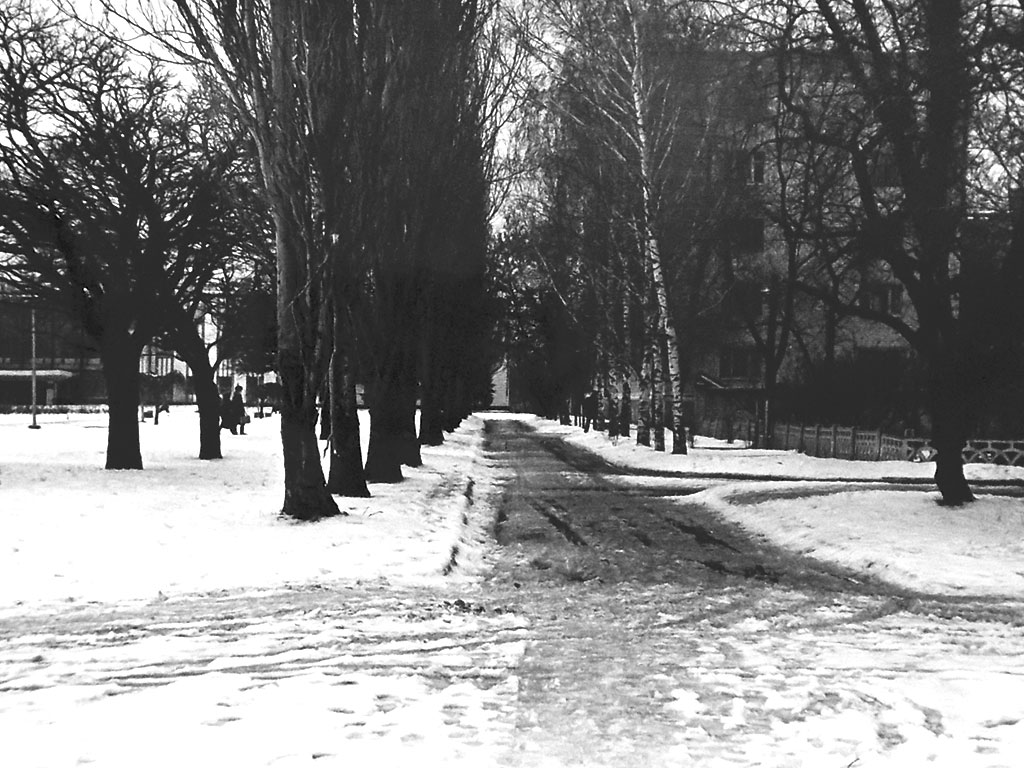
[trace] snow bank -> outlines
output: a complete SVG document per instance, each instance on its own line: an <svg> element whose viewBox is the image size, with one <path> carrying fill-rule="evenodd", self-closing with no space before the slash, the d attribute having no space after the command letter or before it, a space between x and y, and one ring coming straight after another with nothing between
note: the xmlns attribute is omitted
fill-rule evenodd
<svg viewBox="0 0 1024 768"><path fill-rule="evenodd" d="M252 420L245 436L222 433L224 460L198 461L198 418L194 408L181 406L162 416L160 425L141 424L144 471L108 471L103 469L106 442L105 415L44 416L39 430L27 429L27 416L0 416L0 607L33 602L146 600L173 593L382 579L401 584L423 584L442 578L455 565L461 574L480 569L483 541L478 524L467 512L475 496L485 492L492 471L482 458L482 420L469 418L440 448L424 448L424 467L405 470L406 480L396 485L373 484L371 499L338 500L347 515L307 525L281 519L282 468L278 417Z"/></svg>

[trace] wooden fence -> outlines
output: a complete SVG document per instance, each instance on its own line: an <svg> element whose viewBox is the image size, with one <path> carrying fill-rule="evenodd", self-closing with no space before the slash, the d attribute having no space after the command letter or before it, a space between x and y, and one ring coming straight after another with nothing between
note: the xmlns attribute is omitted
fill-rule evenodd
<svg viewBox="0 0 1024 768"><path fill-rule="evenodd" d="M815 457L873 461L892 460L905 460L918 462L935 460L936 451L927 438L894 437L881 431L831 425L800 425L777 423L774 428L772 448L798 451ZM975 439L968 442L963 452L964 462L1024 466L1024 440ZM753 443L756 427L750 420L729 425L726 431L722 423L708 424L715 437L743 439Z"/></svg>
<svg viewBox="0 0 1024 768"><path fill-rule="evenodd" d="M776 424L773 447L785 450L797 450L812 456L876 461L889 460L932 461L937 453L928 439L896 437L879 431L837 426ZM963 451L964 462L1024 466L1024 440L1004 440L977 439L968 441Z"/></svg>

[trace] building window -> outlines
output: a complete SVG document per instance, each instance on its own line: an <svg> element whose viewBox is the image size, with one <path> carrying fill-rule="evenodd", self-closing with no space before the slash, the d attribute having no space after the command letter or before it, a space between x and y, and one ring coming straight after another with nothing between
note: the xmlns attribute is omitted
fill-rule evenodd
<svg viewBox="0 0 1024 768"><path fill-rule="evenodd" d="M724 153L725 174L730 181L746 185L760 185L764 183L765 175L765 154L763 150L730 150Z"/></svg>
<svg viewBox="0 0 1024 768"><path fill-rule="evenodd" d="M765 240L765 229L764 220L758 217L740 217L727 222L728 232L727 236L738 252L750 254L758 253L764 250Z"/></svg>
<svg viewBox="0 0 1024 768"><path fill-rule="evenodd" d="M743 379L754 380L760 377L760 358L755 349L748 347L728 346L721 348L719 356L719 377L725 379Z"/></svg>
<svg viewBox="0 0 1024 768"><path fill-rule="evenodd" d="M140 357L140 373L155 376L164 376L170 373L173 369L173 363L174 359L173 354L152 346L146 346L143 351Z"/></svg>
<svg viewBox="0 0 1024 768"><path fill-rule="evenodd" d="M763 300L764 294L760 285L751 281L739 281L730 286L726 293L724 303L726 311L732 316L737 317L759 319L763 313Z"/></svg>
<svg viewBox="0 0 1024 768"><path fill-rule="evenodd" d="M756 150L750 154L750 183L759 185L764 183L765 177L765 153L760 150Z"/></svg>
<svg viewBox="0 0 1024 768"><path fill-rule="evenodd" d="M878 283L868 283L862 287L856 303L863 309L895 316L901 315L903 308L903 288L900 284Z"/></svg>
<svg viewBox="0 0 1024 768"><path fill-rule="evenodd" d="M869 161L869 172L872 185L876 188L898 188L902 186L898 167L891 152L883 150Z"/></svg>

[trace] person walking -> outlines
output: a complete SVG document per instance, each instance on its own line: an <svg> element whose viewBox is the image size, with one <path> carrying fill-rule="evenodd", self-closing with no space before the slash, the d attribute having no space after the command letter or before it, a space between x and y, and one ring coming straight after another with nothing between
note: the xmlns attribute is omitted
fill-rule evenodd
<svg viewBox="0 0 1024 768"><path fill-rule="evenodd" d="M231 410L234 422L237 426L241 435L245 435L245 425L248 420L245 409L241 385L236 385L233 396L231 400ZM236 430L232 429L233 435Z"/></svg>
<svg viewBox="0 0 1024 768"><path fill-rule="evenodd" d="M234 407L232 398L229 390L224 390L221 397L221 429L228 429L233 434L237 434L237 428L238 424L234 412Z"/></svg>

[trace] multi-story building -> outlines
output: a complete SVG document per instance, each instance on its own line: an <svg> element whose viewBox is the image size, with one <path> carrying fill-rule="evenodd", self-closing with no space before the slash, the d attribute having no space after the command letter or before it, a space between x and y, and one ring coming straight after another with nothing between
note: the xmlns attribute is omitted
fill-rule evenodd
<svg viewBox="0 0 1024 768"><path fill-rule="evenodd" d="M0 290L0 404L28 404L32 398L31 381L36 380L36 401L41 404L54 404L72 402L96 402L102 400L104 389L98 357L84 334L76 330L62 313L46 306L35 306Z"/></svg>
<svg viewBox="0 0 1024 768"><path fill-rule="evenodd" d="M32 380L36 382L35 400L38 405L101 404L106 400L106 388L98 352L87 335L58 308L29 302L0 288L0 405L26 405L32 402ZM141 356L139 370L142 375L142 398L144 402L188 403L194 401L188 366L173 354L154 345L146 345ZM236 382L244 385L250 399L255 400L256 377L244 376L231 361L224 361L218 369L218 383L222 390L230 390ZM204 338L213 339L215 334L209 323L204 321Z"/></svg>
<svg viewBox="0 0 1024 768"><path fill-rule="evenodd" d="M719 298L714 330L696 351L693 386L697 427L703 432L730 433L735 423L769 422L777 415L798 419L838 420L877 427L888 421L898 428L914 428L922 404L913 384L897 380L910 370L911 349L905 339L888 326L861 314L899 317L913 324L913 309L900 284L868 248L855 258L828 258L791 232L788 238L779 222L795 214L781 205L783 190L790 202L795 190L783 188L806 169L794 166L804 159L777 156L779 144L772 139L771 99L750 98L765 113L736 111L737 128L730 133L734 143L723 154L719 171L726 179L731 208L722 228L722 277L712 289ZM832 165L834 211L807 205L795 215L820 218L812 226L829 227L828 216L850 216L858 204L851 170ZM878 194L896 199L900 193L895 169L880 156L869 167ZM849 249L851 243L834 241L824 247ZM843 299L839 302L825 300L825 293ZM824 263L837 267L834 273L822 269ZM854 224L851 217L842 222L848 230ZM860 378L875 377L867 385Z"/></svg>

